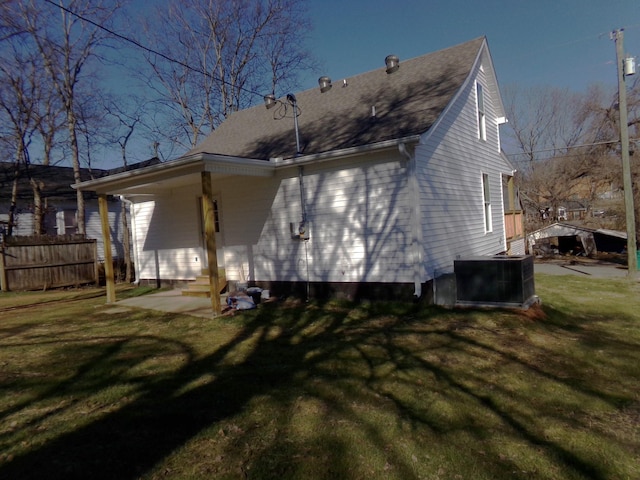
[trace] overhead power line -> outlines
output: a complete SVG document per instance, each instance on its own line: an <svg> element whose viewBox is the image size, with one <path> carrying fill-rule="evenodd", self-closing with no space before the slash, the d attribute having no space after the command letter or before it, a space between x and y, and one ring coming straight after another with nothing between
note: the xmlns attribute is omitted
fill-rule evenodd
<svg viewBox="0 0 640 480"><path fill-rule="evenodd" d="M56 3L52 0L44 0L45 2L70 14L81 20L90 24L108 33L113 36L147 52L158 56L168 61L179 65L196 73L200 74L227 85L257 96L262 97L264 94L239 86L235 86L229 82L206 71L194 67L188 64L149 47L131 38L116 32L84 16L79 14L64 6Z"/></svg>
<svg viewBox="0 0 640 480"><path fill-rule="evenodd" d="M584 147L604 145L612 144L616 144L620 143L620 140L613 140L609 141L590 143L570 146L545 149L538 150L532 151L520 152L505 154L510 157L525 155L530 155L538 153L554 152L555 151L566 150ZM630 141L635 142L640 141L640 137L635 139L630 139ZM572 155L565 155L568 156L578 156L574 154Z"/></svg>

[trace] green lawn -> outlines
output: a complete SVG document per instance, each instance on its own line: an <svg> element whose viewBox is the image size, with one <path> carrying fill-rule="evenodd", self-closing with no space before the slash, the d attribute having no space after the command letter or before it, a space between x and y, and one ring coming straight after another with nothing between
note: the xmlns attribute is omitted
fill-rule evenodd
<svg viewBox="0 0 640 480"><path fill-rule="evenodd" d="M640 285L622 280L537 276L536 285L543 307L529 311L453 310L397 304L295 303L264 304L257 310L213 320L105 306L103 293L92 289L0 295L0 479L14 479L476 479L639 479L640 471ZM118 296L141 293L129 289Z"/></svg>

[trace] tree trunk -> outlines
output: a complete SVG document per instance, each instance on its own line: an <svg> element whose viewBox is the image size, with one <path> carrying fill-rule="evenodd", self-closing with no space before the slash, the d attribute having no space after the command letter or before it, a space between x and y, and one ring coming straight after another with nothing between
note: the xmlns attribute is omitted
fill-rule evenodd
<svg viewBox="0 0 640 480"><path fill-rule="evenodd" d="M17 160L14 166L14 176L13 180L12 187L11 201L8 215L7 236L12 236L15 223L15 214L17 205L18 185L20 172L19 169L19 163Z"/></svg>
<svg viewBox="0 0 640 480"><path fill-rule="evenodd" d="M43 231L43 212L41 191L42 189L42 182L38 182L38 181L30 177L30 182L32 189L33 193L34 205L34 235L42 235Z"/></svg>
<svg viewBox="0 0 640 480"><path fill-rule="evenodd" d="M67 113L68 126L72 155L72 163L75 183L81 183L79 151L76 128L76 120L72 106L68 106ZM78 188L76 197L77 199L77 225L78 233L82 235L86 234L85 223L84 199L83 192Z"/></svg>

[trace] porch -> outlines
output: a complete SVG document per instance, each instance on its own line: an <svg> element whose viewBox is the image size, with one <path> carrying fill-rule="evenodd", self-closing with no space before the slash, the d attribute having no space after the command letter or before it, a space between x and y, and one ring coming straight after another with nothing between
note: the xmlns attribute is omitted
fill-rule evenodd
<svg viewBox="0 0 640 480"><path fill-rule="evenodd" d="M131 205L151 205L137 218L132 212L133 252L137 275L143 274L143 265L147 268L145 279L157 280L162 278L161 263L168 267L167 278L189 279L196 268L206 273L206 282L194 282L209 289L211 297L195 301L191 298L177 298L182 292L160 294L155 310L187 313L210 318L213 312L221 314L223 304L217 294L225 280L219 277L216 204L214 187L231 178L252 177L270 178L274 176L275 162L206 154L197 154L173 161L139 170L125 172L75 185L77 189L96 192L98 196L105 249L105 271L107 303L116 303L114 275L110 253L111 232L108 224L107 195L117 196ZM172 222L177 216L184 220L183 210L176 206L189 195L200 198L199 203L187 206L190 213L198 207L200 211L176 228ZM180 236L183 231L171 237L172 244L168 247L157 239L165 239L169 230L179 230L184 226L189 234ZM176 262L180 262L181 274L188 272L187 276L173 277L171 268ZM202 302L208 305L206 314L200 311ZM173 215L172 220L162 221L167 212ZM140 231L136 231L135 225L141 218ZM147 300L133 300L134 305L138 301L145 305ZM196 225L196 216L200 218L200 229ZM157 207L160 200L164 201L161 208ZM158 215L160 220L152 216Z"/></svg>

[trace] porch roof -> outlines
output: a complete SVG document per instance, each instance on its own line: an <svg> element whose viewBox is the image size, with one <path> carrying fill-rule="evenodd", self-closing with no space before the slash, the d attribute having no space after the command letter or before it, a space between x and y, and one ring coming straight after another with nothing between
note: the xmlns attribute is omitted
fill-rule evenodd
<svg viewBox="0 0 640 480"><path fill-rule="evenodd" d="M210 172L215 177L222 178L234 175L267 177L273 175L275 164L259 160L219 155L199 155L182 157L174 160L138 170L128 171L73 185L71 187L85 191L94 191L99 194L126 195L144 195L160 193L167 190L187 185L199 184L201 172Z"/></svg>

